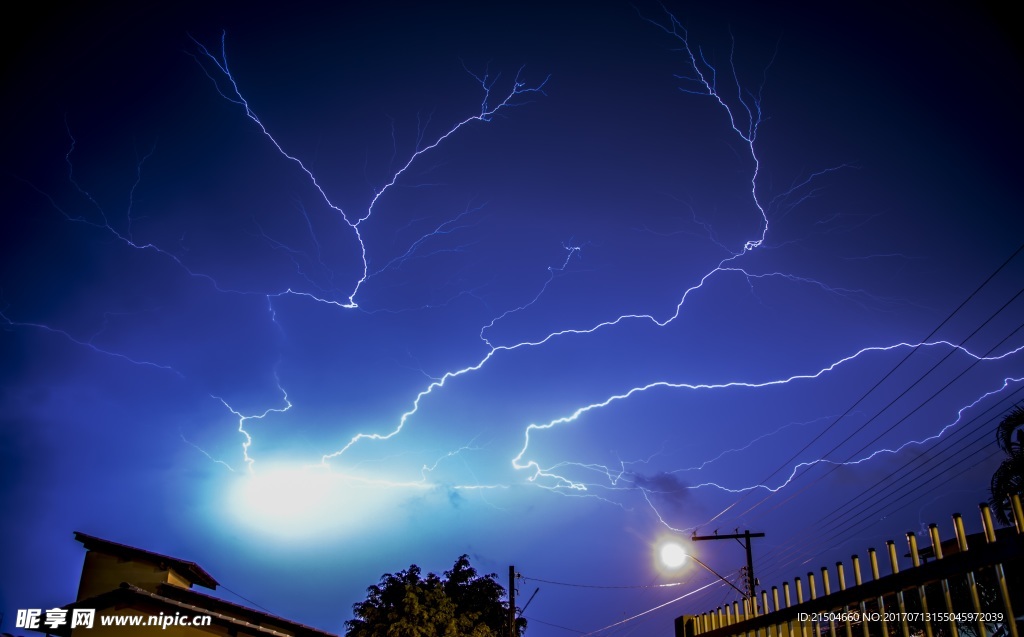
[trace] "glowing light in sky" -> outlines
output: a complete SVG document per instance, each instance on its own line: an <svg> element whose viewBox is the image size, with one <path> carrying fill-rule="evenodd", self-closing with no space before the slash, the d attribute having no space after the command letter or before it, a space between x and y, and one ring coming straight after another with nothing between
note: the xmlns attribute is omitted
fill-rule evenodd
<svg viewBox="0 0 1024 637"><path fill-rule="evenodd" d="M666 542L661 547L659 551L659 557L663 565L670 569L677 569L681 567L686 563L688 556L682 545L676 542Z"/></svg>
<svg viewBox="0 0 1024 637"><path fill-rule="evenodd" d="M0 465L13 510L34 512L38 530L54 533L53 502L77 502L65 517L93 527L80 530L186 557L250 550L269 561L315 547L334 601L354 602L379 575L416 563L437 571L465 551L487 572L507 567L561 581L642 580L688 570L684 597L577 604L606 614L594 626L648 617L664 603L704 603L729 587L689 562L699 559L731 579L743 559L726 551L688 556L677 531L763 527L768 536L755 553L761 580L855 540L843 502L865 501L865 524L915 524L894 498L862 493L864 483L895 483L917 459L961 467L976 492L997 461L989 432L1003 410L1024 397L1021 227L1015 129L1003 74L976 78L977 95L940 99L905 82L908 67L924 86L947 83L951 64L985 76L998 50L950 49L948 33L867 15L863 26L881 31L877 51L828 27L835 15L779 17L759 4L737 18L676 16L658 6L596 5L577 15L500 14L489 8L355 6L341 2L326 19L205 19L167 26L159 39L133 28L130 45L81 42L82 64L64 71L69 54L11 90L33 105L10 144L4 207L12 220L0 272L1 387ZM568 605L545 589L530 611L585 634ZM159 502L146 524L111 510L114 495ZM936 505L941 514L957 496L928 484ZM825 540L817 512L833 511ZM897 47L908 35L934 40Z"/></svg>
<svg viewBox="0 0 1024 637"><path fill-rule="evenodd" d="M258 527L273 530L302 531L308 529L316 520L324 515L327 502L332 502L332 510L344 510L348 508L344 498L338 498L334 476L326 472L311 469L278 468L260 472L246 479L238 481L235 487L238 491L239 515L245 516L249 522Z"/></svg>
<svg viewBox="0 0 1024 637"><path fill-rule="evenodd" d="M290 540L317 539L346 537L363 529L368 519L372 519L375 525L382 525L394 517L400 505L411 497L432 489L429 485L418 483L386 483L340 475L320 467L302 466L296 463L278 463L232 481L225 498L226 507L244 527L258 534Z"/></svg>

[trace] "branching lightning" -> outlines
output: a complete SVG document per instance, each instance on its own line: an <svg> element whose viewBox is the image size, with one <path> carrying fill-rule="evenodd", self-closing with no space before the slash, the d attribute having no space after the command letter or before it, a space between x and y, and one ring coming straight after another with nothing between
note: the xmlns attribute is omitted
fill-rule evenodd
<svg viewBox="0 0 1024 637"><path fill-rule="evenodd" d="M285 406L279 407L272 407L265 410L261 413L253 415L246 415L235 409L224 399L218 396L210 396L221 402L232 414L238 418L238 423L237 430L245 438L242 447L243 457L249 472L252 472L255 461L248 453L253 441L251 434L246 428L246 423L250 421L259 421L265 419L271 414L282 414L288 412L293 406L288 397L287 391L283 388L278 379L278 387L282 394L281 400Z"/></svg>
<svg viewBox="0 0 1024 637"><path fill-rule="evenodd" d="M16 321L7 316L4 312L0 310L0 319L10 328L29 328L59 335L78 346L86 347L96 353L122 360L136 366L147 367L171 372L180 378L182 374L170 366L151 361L143 360L132 357L123 353L102 348L94 343L99 332L86 340L75 336L65 330L52 327L46 324L20 321Z"/></svg>
<svg viewBox="0 0 1024 637"><path fill-rule="evenodd" d="M1020 353L1024 348L1021 346L995 356L979 356L960 346L944 341L914 344L904 343L881 347L868 347L809 374L797 374L785 378L754 382L741 381L713 384L699 384L659 381L632 388L626 392L611 396L600 402L580 407L571 414L542 424L531 424L526 428L523 447L513 459L513 466L517 469L530 471L529 481L546 479L557 485L576 490L587 490L588 485L574 481L542 468L534 461L522 461L530 445L531 432L546 430L573 423L588 413L655 389L720 390L733 388L760 389L788 384L795 381L815 380L847 363L873 352L888 352L899 349L913 349L942 346L961 352L975 361L998 361ZM985 398L1001 392L1018 379L1007 378L1000 389L987 393L959 411L957 420L941 429L938 433L919 441L910 441L894 450L880 449L861 459L844 461L840 464L857 464L869 460L880 453L897 453L910 444L921 445L938 438L959 421L959 415ZM801 469L823 462L838 464L825 459L798 464L787 479L776 487L760 484L739 488L729 488L713 483L700 484L693 488L709 486L718 488L731 493L741 493L756 489L776 492L789 484Z"/></svg>
<svg viewBox="0 0 1024 637"><path fill-rule="evenodd" d="M460 130L475 122L490 122L496 114L508 108L518 105L521 98L533 94L542 94L548 78L535 85L530 85L521 79L522 69L518 71L509 91L494 104L492 93L501 76L469 74L480 84L484 94L479 113L460 121L428 144L420 144L384 185L376 189L366 209L357 215L349 215L333 202L315 175L299 158L289 154L273 136L244 97L227 61L226 32L222 32L219 56L213 53L199 41L192 37L197 52L193 56L224 99L243 108L247 117L252 120L281 156L296 165L308 178L326 205L339 214L352 231L359 245L362 271L344 302L330 301L311 294L288 289L285 293L311 297L318 301L335 304L350 309L358 307L355 298L363 285L372 274L369 265L368 248L361 231L361 224L371 218L377 203L400 179L420 157L435 149ZM433 234L451 230L449 226L467 213L462 214L450 223L442 224ZM396 261L401 262L414 252L425 237L409 248L408 252Z"/></svg>
<svg viewBox="0 0 1024 637"><path fill-rule="evenodd" d="M636 384L625 383L596 400L580 400L560 416L518 424L506 467L511 468L507 482L479 480L470 467L471 481L456 484L434 478L447 462L494 446L472 441L419 466L419 479L357 475L344 471L346 456L356 445L387 442L400 436L430 398L513 355L611 335L639 325L663 334L685 322L686 312L714 286L740 277L751 290L770 281L815 291L862 305L899 302L869 292L752 263L754 253L763 252L772 226L786 214L821 194L820 182L851 164L828 167L792 181L788 187L771 197L763 180L759 136L766 119L763 109L764 81L753 91L743 88L735 60L735 40L731 44L726 73L715 67L676 17L666 11L664 21L645 19L673 39L680 51L684 70L676 75L683 99L710 100L728 120L727 134L744 149L743 163L749 170L749 211L757 227L732 246L718 237L710 223L694 220L706 230L712 243L723 249L689 280L674 279L672 300L659 310L611 308L606 314L563 322L527 339L501 338L499 329L538 306L585 255L586 241L564 241L564 257L553 261L532 291L493 310L468 333L477 349L460 363L428 376L389 427L345 429L341 445L302 467L375 488L478 490L511 490L517 483L563 496L598 499L626 510L630 499L642 500L659 524L675 532L700 526L697 520L676 521L657 501L668 492L646 483L637 461L608 462L584 459L541 460L543 438L559 430L587 427L589 418L608 408L662 393L714 395L729 392L765 393L787 386L808 387L853 365L892 353L938 351L977 364L1018 364L1024 345L1010 345L980 355L964 341L902 339L854 349L840 358L824 353L811 367L779 373L733 373L729 380L663 378ZM215 291L267 299L270 322L284 335L286 330L275 309L283 297L377 318L356 301L385 276L459 247L432 248L431 241L470 228L482 207L476 204L441 222L432 222L429 229L390 258L375 258L375 246L364 232L364 223L385 213L381 201L407 180L415 164L475 123L489 124L500 114L544 92L549 78L531 84L523 80L521 68L504 91L498 75L468 73L484 93L478 110L428 138L426 124L419 125L415 149L398 163L357 212L343 210L311 162L289 152L249 102L228 62L226 32L214 51L192 37L192 57L223 100L240 109L276 153L315 189L322 203L339 216L358 247L358 271L335 297L310 274L318 268L335 276L325 256L332 249L316 231L304 204L296 204L315 255L304 263L305 254L253 219L260 238L274 251L285 254L308 288L289 287L258 291L230 289L190 264L186 258L153 243L134 240L133 214L144 165L157 147L138 157L123 224L115 222L75 175L72 157L78 144L68 124L67 179L96 212L85 216L69 213L50 195L30 183L67 221L97 228L131 249L156 253ZM934 442L961 423L965 413L1024 384L1020 375L1003 375L1003 383L980 394L956 411L956 417L929 434L886 446L862 448L840 461L829 457L803 458L784 468L778 480L704 480L684 489L731 495L779 493L818 465L852 467ZM257 473L253 447L260 423L267 423L293 410L292 400L276 365L273 374L277 392L268 408L246 409L234 397L205 391L234 417L247 474ZM1 310L0 319L8 329L33 329L55 334L99 354L185 377L171 365L145 360L96 345L96 337L82 337L44 323L14 320L10 308ZM710 452L707 458L667 473L699 472L728 454L746 451L793 423L756 437L748 444ZM183 437L183 441L214 462L235 469ZM746 359L733 361L743 369Z"/></svg>

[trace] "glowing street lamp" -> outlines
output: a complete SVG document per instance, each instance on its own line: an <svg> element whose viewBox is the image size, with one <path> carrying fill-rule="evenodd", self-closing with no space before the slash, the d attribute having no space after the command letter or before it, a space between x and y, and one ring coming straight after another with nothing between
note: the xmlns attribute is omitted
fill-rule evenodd
<svg viewBox="0 0 1024 637"><path fill-rule="evenodd" d="M679 544L675 542L668 542L662 545L659 555L661 562L666 568L674 570L681 567L686 561L688 556L684 548Z"/></svg>
<svg viewBox="0 0 1024 637"><path fill-rule="evenodd" d="M704 563L698 558L691 553L687 552L685 548L677 542L673 541L667 541L662 543L658 551L658 555L661 565L667 569L674 570L683 566L688 560L692 560L705 569L740 593L746 599L746 593L716 571Z"/></svg>

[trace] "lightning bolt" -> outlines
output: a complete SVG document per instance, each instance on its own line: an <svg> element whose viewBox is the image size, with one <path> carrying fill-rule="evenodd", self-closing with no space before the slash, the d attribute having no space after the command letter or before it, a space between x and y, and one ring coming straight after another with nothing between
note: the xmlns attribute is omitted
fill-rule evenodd
<svg viewBox="0 0 1024 637"><path fill-rule="evenodd" d="M326 469L343 465L343 458L355 445L389 441L400 435L432 396L514 352L541 349L558 341L581 339L638 325L662 330L677 323L701 292L720 282L739 277L752 289L772 279L794 286L813 286L822 292L866 306L903 302L801 275L757 267L750 256L768 247L770 225L821 193L820 182L851 164L828 167L794 180L774 197L765 194L758 136L764 123L764 82L753 92L741 85L732 40L726 73L720 73L674 15L666 11L664 21L645 19L673 39L682 54L683 69L677 76L684 99L704 99L718 106L749 164L749 198L756 229L732 246L716 237L712 225L694 219L725 254L719 253L695 278L676 284L675 304L659 310L643 309L562 326L527 339L503 339L496 334L502 324L536 306L549 293L555 281L584 259L585 244L570 240L563 243L564 257L548 267L541 283L532 293L489 313L478 325L479 352L466 364L433 376L409 401L392 426L358 432L334 450L323 453L315 467ZM378 278L455 248L435 248L432 241L470 228L483 206L469 206L443 222L433 224L392 258L379 258L364 229L370 220L385 213L380 203L399 186L409 181L413 166L467 128L492 123L496 116L544 92L548 79L532 84L523 81L521 68L503 91L500 75L468 73L484 93L478 110L428 139L425 124L418 129L416 147L374 190L363 208L345 211L308 161L286 149L245 96L228 62L226 32L215 51L193 38L191 55L222 99L242 112L268 146L312 186L322 204L334 212L351 235L358 252L357 272L338 294L316 282L320 271L334 282L336 275L324 255L331 248L322 244L304 204L297 203L314 257L253 221L260 238L276 252L284 254L307 287L289 286L267 291L242 290L223 285L188 262L188 258L150 242L136 241L133 231L134 208L144 166L157 146L138 156L123 223L115 221L76 177L72 160L78 143L67 124L70 147L65 156L68 181L93 210L80 216L67 211L53 197L31 184L67 221L99 229L131 249L155 253L220 292L266 298L271 322L280 329L273 305L286 295L348 311L379 312L361 307L357 299ZM899 352L938 350L982 364L1015 363L1024 345L978 355L961 342L928 339L869 346L806 370L759 379L715 381L661 379L622 388L547 421L526 424L508 465L528 485L564 496L595 498L626 509L625 498L637 493L661 525L673 531L682 526L657 506L657 495L665 493L645 483L635 461L614 463L564 460L546 463L533 455L544 434L559 429L586 426L586 418L606 408L660 392L716 393L731 390L758 392L790 385L807 385L862 360ZM840 461L823 456L790 464L780 479L732 485L710 480L686 486L689 491L705 490L733 495L780 493L814 466L854 466L936 441L961 423L963 414L1024 383L1019 376L1005 376L1002 386L982 394L958 411L955 419L928 436L876 449L877 438ZM269 408L247 409L228 396L206 392L235 418L245 470L255 474L254 437L260 424L289 412L294 406L275 366L276 395ZM0 315L7 328L37 329L59 336L99 354L183 376L171 366L130 356L96 344L99 333L85 337L41 323L13 320L7 307ZM433 475L447 461L482 450L472 442L421 465L419 479L406 481L344 476L376 485L422 489L436 486ZM672 474L702 470L729 453L740 452L791 425L785 425L742 446L726 450ZM474 482L449 486L458 490L509 489L508 484ZM182 437L212 461L231 467ZM911 411L887 430L910 418ZM865 258L905 256L882 254Z"/></svg>
<svg viewBox="0 0 1024 637"><path fill-rule="evenodd" d="M253 442L252 434L246 429L246 424L251 421L258 421L263 420L271 414L282 414L288 412L293 406L289 400L287 392L281 385L278 378L278 388L281 392L283 407L271 407L258 414L247 415L234 408L222 397L211 395L211 397L217 400L234 415L238 418L237 430L244 438L242 445L243 458L249 472L252 474L255 461L249 454L249 449Z"/></svg>
<svg viewBox="0 0 1024 637"><path fill-rule="evenodd" d="M755 274L733 263L764 245L769 229L769 215L760 200L758 179L761 165L756 146L759 127L763 123L762 104L763 86L755 93L744 90L740 85L734 60L735 42L730 50L729 64L735 96L729 102L718 89L719 74L700 49L691 46L689 33L675 17L666 10L667 23L647 20L679 41L685 59L689 62L685 71L679 75L681 92L713 99L727 114L731 129L748 148L753 165L750 196L763 221L760 235L746 241L740 250L732 252L685 292L674 313L667 320L659 321L648 315L626 315L581 332L588 333L629 319L646 318L662 328L678 318L690 294L700 289L719 273L737 272L749 280L773 277L814 285L829 293L846 295L867 293L862 290L841 289L818 281L780 272ZM575 479L558 471L567 466L590 468L588 464L563 462L546 467L527 457L531 444L531 436L553 428L575 425L589 413L655 390L713 391L736 388L759 389L818 379L841 366L871 354L904 349L915 351L925 348L944 347L949 349L947 356L960 352L978 363L991 363L1015 357L1023 347L1009 348L998 354L978 355L960 345L946 341L903 342L891 345L865 347L816 371L763 381L733 381L718 383L696 383L657 381L637 386L578 408L570 414L541 424L534 423L525 427L522 447L512 459L514 469L526 472L528 481L546 485L548 489L578 492L619 485L624 475L608 476L608 483L602 486ZM896 455L911 446L922 446L937 440L960 423L964 412L1009 390L1020 378L1006 377L999 388L983 394L958 410L956 418L930 436L905 442L893 448L879 448L858 457L866 448L918 411L923 403L897 421L884 432L842 461L821 458L795 464L788 476L774 486L762 482L733 488L712 481L693 485L689 489L714 488L733 495L759 491L774 494L789 486L800 473L815 465L852 466L871 461L881 455ZM774 198L769 206L782 206L791 209L817 194L816 180L844 165L815 173ZM675 531L693 530L700 524L682 530L669 523L650 497L651 490L638 486L643 499L663 526ZM973 364L947 383L946 388L969 370ZM731 508L735 503L704 523L713 521ZM1003 310L1015 300L1016 296L1004 305ZM578 333L571 330L552 334ZM631 476L626 481L637 482Z"/></svg>
<svg viewBox="0 0 1024 637"><path fill-rule="evenodd" d="M416 148L382 185L375 189L367 207L357 214L347 213L331 199L318 177L300 158L286 151L246 99L227 61L227 34L223 31L217 53L189 35L195 50L186 53L195 60L222 98L241 108L277 153L299 169L313 186L324 204L338 214L353 234L360 251L360 273L342 299L328 298L304 269L299 257L303 254L269 235L256 223L260 235L273 249L286 253L293 263L296 271L314 290L299 290L292 287L273 292L258 292L224 287L212 276L190 267L184 258L152 242L137 242L132 234L133 212L136 191L142 180L144 165L156 151L156 145L137 158L134 179L130 186L123 230L118 228L95 196L78 181L72 158L79 144L66 119L65 126L70 143L64 158L69 184L96 211L94 216L71 213L51 195L30 182L25 182L68 221L87 225L108 233L121 243L135 250L154 252L174 263L189 275L207 281L217 292L247 295L260 294L270 300L290 294L349 310L359 308L356 298L366 281L387 271L399 268L413 259L431 256L437 253L425 249L430 239L462 230L467 218L480 210L481 206L471 207L418 238L401 254L371 270L370 248L363 234L362 225L373 217L378 203L399 184L415 163L473 124L491 122L499 113L525 103L532 95L543 95L548 76L534 85L522 80L523 68L518 69L507 90L499 92L500 74L466 72L479 84L483 94L478 112L455 123L431 140L425 141L426 126L420 128ZM249 472L253 472L254 460L249 452L253 442L249 426L274 414L285 414L293 406L275 371L276 384L284 405L246 414L234 407L222 396L213 395L237 420L237 431L243 436L242 455ZM98 353L122 359L133 364L158 368L184 377L170 365L142 360L98 346L90 339L77 338L67 331L45 324L13 320L0 311L0 317L9 327L32 328L57 334ZM330 270L322 257L321 247L305 207L300 204L298 209L305 220L321 269ZM358 435L352 442L364 439L388 439L402 429L400 424L391 434ZM443 379L423 392L416 401L444 383ZM271 305L271 321L278 325Z"/></svg>
<svg viewBox="0 0 1024 637"><path fill-rule="evenodd" d="M1024 351L1024 345L995 356L979 356L960 346L944 341L937 342L916 344L902 343L889 346L876 346L863 348L857 352L811 373L797 374L784 378L756 382L740 381L712 384L699 384L658 381L632 388L625 392L611 396L602 401L578 408L573 413L542 424L531 424L526 428L523 447L511 462L516 469L530 471L529 480L534 481L544 477L570 489L585 490L589 487L584 483L579 483L541 468L536 461L523 461L530 445L531 432L547 430L576 422L587 413L604 408L616 402L626 400L645 392L658 389L719 390L734 388L759 389L789 384L795 381L814 380L868 353L942 346L961 352L976 361L999 361ZM701 484L696 487L713 486L731 493L740 493L756 489L776 492L789 484L801 468L812 466L820 462L831 462L823 459L807 463L801 463L796 466L788 479L776 487L759 484L736 489L730 489L714 483ZM955 426L955 422L943 428L939 433L920 441L911 441L895 450L879 450L857 461L847 460L840 464L856 464L869 460L879 453L896 453L910 444L922 444L939 437L948 429ZM1006 383L999 391L1007 389ZM986 394L981 398L987 398L990 394ZM973 406L976 402L962 409Z"/></svg>
<svg viewBox="0 0 1024 637"><path fill-rule="evenodd" d="M95 344L95 340L99 337L104 328L100 328L97 332L88 338L77 337L68 331L53 327L47 324L23 321L15 321L0 310L0 320L10 328L28 328L58 335L78 346L87 348L97 354L121 360L136 366L152 368L164 371L168 371L180 378L185 377L171 366L151 361L135 358L126 354L105 348Z"/></svg>
<svg viewBox="0 0 1024 637"><path fill-rule="evenodd" d="M520 78L524 69L519 69L509 90L502 96L494 94L500 75L492 76L487 73L480 75L467 71L479 84L484 93L479 112L458 122L428 143L420 143L415 150L381 187L376 189L367 207L358 214L348 214L333 202L312 170L299 158L288 153L267 128L242 94L239 84L229 67L227 57L226 32L222 32L219 53L215 54L195 38L191 38L197 51L190 53L224 99L240 107L282 157L297 166L315 188L324 203L338 214L351 229L359 246L361 263L361 276L351 285L351 291L343 302L320 298L313 294L289 289L283 293L306 296L318 301L352 309L359 307L355 299L364 283L373 275L408 258L427 237L415 242L403 256L397 258L374 274L370 272L368 248L361 229L362 224L373 216L375 206L400 180L419 159L438 147L461 130L476 122L489 123L499 112L520 104L523 98L532 94L542 94L549 77L534 85L530 85ZM442 224L432 235L447 231L448 224ZM463 217L464 213L451 222Z"/></svg>

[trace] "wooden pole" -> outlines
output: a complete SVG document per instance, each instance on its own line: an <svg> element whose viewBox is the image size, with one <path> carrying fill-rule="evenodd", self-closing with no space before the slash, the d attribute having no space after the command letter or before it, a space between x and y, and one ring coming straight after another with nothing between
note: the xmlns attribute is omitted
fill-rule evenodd
<svg viewBox="0 0 1024 637"><path fill-rule="evenodd" d="M509 565L509 637L517 637L516 630L516 617L515 594L515 572L514 565Z"/></svg>

